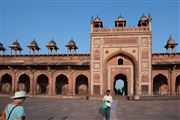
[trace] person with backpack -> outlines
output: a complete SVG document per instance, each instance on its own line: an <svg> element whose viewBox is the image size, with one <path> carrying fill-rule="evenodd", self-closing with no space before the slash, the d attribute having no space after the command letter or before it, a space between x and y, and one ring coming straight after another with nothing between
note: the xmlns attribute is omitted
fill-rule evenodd
<svg viewBox="0 0 180 120"><path fill-rule="evenodd" d="M0 118L0 120L25 120L25 114L24 107L20 105L25 101L25 100L27 96L26 93L27 92L22 91L19 91L15 92L15 95L11 97L13 100L13 102L9 103L5 108L5 109L2 114Z"/></svg>

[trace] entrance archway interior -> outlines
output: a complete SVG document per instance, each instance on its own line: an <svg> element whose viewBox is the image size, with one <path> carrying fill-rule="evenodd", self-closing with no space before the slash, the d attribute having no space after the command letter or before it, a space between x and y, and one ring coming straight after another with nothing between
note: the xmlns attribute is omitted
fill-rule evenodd
<svg viewBox="0 0 180 120"><path fill-rule="evenodd" d="M45 75L40 75L39 77L38 75L37 84L37 93L42 94L46 94L48 91L48 86L49 82L48 81L48 77Z"/></svg>
<svg viewBox="0 0 180 120"><path fill-rule="evenodd" d="M118 95L127 96L128 94L128 88L127 77L126 76L122 74L119 74L115 76L114 81L114 94Z"/></svg>
<svg viewBox="0 0 180 120"><path fill-rule="evenodd" d="M56 94L58 94L67 95L68 91L68 78L64 75L59 75L56 79Z"/></svg>
<svg viewBox="0 0 180 120"><path fill-rule="evenodd" d="M1 84L0 91L3 93L10 93L12 88L12 78L9 74L5 74L4 76L3 74L1 81L0 80Z"/></svg>
<svg viewBox="0 0 180 120"><path fill-rule="evenodd" d="M80 75L76 78L76 82L75 91L76 95L86 95L88 92L88 78L84 75Z"/></svg>
<svg viewBox="0 0 180 120"><path fill-rule="evenodd" d="M19 85L18 83L18 89L21 90L26 91L28 94L30 90L30 79L28 75L24 74L20 76L19 79L19 83L18 81Z"/></svg>
<svg viewBox="0 0 180 120"><path fill-rule="evenodd" d="M180 76L179 74L176 78L176 95L180 95Z"/></svg>

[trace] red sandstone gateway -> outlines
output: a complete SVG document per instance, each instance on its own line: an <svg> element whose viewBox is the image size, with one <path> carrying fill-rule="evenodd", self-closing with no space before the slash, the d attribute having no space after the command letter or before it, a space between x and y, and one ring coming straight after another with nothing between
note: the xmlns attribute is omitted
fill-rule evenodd
<svg viewBox="0 0 180 120"><path fill-rule="evenodd" d="M83 96L92 95L103 95L107 89L111 90L113 95L117 94L127 96L134 96L137 100L141 96L164 95L180 95L180 53L176 53L175 49L177 44L170 35L165 47L168 51L165 53L152 53L152 33L151 24L152 20L150 16L142 15L138 23L138 26L126 26L126 20L120 15L115 22L115 27L110 28L103 27L103 23L98 16L91 19L90 46L91 50L90 54L77 54L76 52L77 46L72 38L66 46L69 50L69 54L58 54L57 52L58 48L53 38L46 46L49 50L48 54L40 54L38 53L40 49L35 39L27 46L30 50L30 54L18 54L23 50L17 40L10 46L11 50L11 54L2 54L0 61L0 89L1 93L11 93L20 90L24 90L28 93L34 95L66 95L64 96L73 95ZM4 52L6 50L1 42L0 46L0 50ZM116 88L117 82L121 82L121 88Z"/></svg>

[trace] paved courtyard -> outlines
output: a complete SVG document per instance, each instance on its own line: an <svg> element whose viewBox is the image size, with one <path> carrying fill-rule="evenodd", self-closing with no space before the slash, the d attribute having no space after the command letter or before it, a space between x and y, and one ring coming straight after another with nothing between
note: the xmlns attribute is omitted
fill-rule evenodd
<svg viewBox="0 0 180 120"><path fill-rule="evenodd" d="M103 118L99 108L101 104L101 100L90 100L70 99L52 98L32 97L28 97L24 104L27 115L27 119L30 120L102 120ZM180 100L170 100L162 101L164 100L156 101L125 101L115 100L111 111L111 119L114 120L180 120ZM8 102L10 102L10 99L6 97L0 97L0 112Z"/></svg>

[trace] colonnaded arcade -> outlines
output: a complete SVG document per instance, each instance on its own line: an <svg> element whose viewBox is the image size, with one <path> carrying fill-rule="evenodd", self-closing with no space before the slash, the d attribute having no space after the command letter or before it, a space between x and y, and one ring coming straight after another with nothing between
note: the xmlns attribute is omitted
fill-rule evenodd
<svg viewBox="0 0 180 120"><path fill-rule="evenodd" d="M5 49L2 43L0 45L1 54L0 65L0 88L1 94L11 94L18 90L24 90L32 95L39 95L37 94L53 96L58 95L72 96L73 95L103 95L107 89L111 89L113 95L117 94L119 90L122 95L131 96L175 95L180 95L180 53L175 51L177 44L170 35L165 46L167 52L163 53L152 53L152 31L151 27L152 18L149 16L142 15L138 22L138 26L126 26L126 22L122 16L119 16L115 22L115 26L110 28L103 27L103 23L98 16L95 18L91 17L90 46L90 54L77 54L76 51L77 47L73 38L69 42L66 46L69 50L69 53L65 54L61 54L57 53L58 47L54 40L49 41L47 47L49 51L48 54L39 54L38 52L40 49L35 39L27 46L30 50L30 54L21 54L22 49L17 40L10 45L11 54L4 54ZM121 84L121 88L116 88L118 80ZM164 47L163 45L158 47Z"/></svg>

